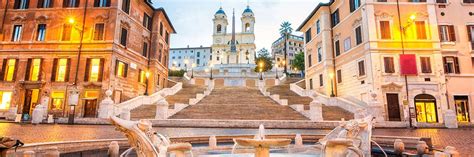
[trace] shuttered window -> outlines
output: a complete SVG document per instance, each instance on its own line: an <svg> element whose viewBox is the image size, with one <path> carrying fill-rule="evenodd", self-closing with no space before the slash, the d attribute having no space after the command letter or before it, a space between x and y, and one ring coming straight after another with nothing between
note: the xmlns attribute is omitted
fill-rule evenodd
<svg viewBox="0 0 474 157"><path fill-rule="evenodd" d="M430 58L431 57L420 57L421 67L422 74L423 73L432 73Z"/></svg>
<svg viewBox="0 0 474 157"><path fill-rule="evenodd" d="M116 76L124 78L127 77L128 69L128 64L125 63L121 61L117 60L116 63L115 70L115 74Z"/></svg>
<svg viewBox="0 0 474 157"><path fill-rule="evenodd" d="M130 8L130 0L122 0L122 11L123 11L128 14L129 14Z"/></svg>
<svg viewBox="0 0 474 157"><path fill-rule="evenodd" d="M18 59L5 59L3 60L2 71L2 80L5 81L15 81L16 79L16 75L18 64Z"/></svg>
<svg viewBox="0 0 474 157"><path fill-rule="evenodd" d="M395 73L394 60L394 58L392 57L386 57L382 58L384 59L384 72L387 73Z"/></svg>
<svg viewBox="0 0 474 157"><path fill-rule="evenodd" d="M29 0L15 0L14 3L14 9L28 9L29 7Z"/></svg>
<svg viewBox="0 0 474 157"><path fill-rule="evenodd" d="M53 66L51 80L54 82L66 82L69 80L70 66L70 59L66 58L61 58L59 59L57 58L53 60Z"/></svg>
<svg viewBox="0 0 474 157"><path fill-rule="evenodd" d="M364 76L365 74L365 65L364 61L359 61L358 64L358 72L359 76Z"/></svg>
<svg viewBox="0 0 474 157"><path fill-rule="evenodd" d="M454 73L456 74L460 74L460 71L458 59L457 57L449 56L445 56L447 57L443 57L443 59L444 69L445 73L450 74Z"/></svg>
<svg viewBox="0 0 474 157"><path fill-rule="evenodd" d="M468 38L471 44L471 50L474 50L474 39L473 41L474 37L474 25L468 25L467 28Z"/></svg>
<svg viewBox="0 0 474 157"><path fill-rule="evenodd" d="M380 21L380 31L381 39L391 39L391 37L390 22L388 21Z"/></svg>
<svg viewBox="0 0 474 157"><path fill-rule="evenodd" d="M38 0L37 8L52 8L54 0Z"/></svg>
<svg viewBox="0 0 474 157"><path fill-rule="evenodd" d="M62 37L62 41L67 41L71 40L72 26L69 24L64 24L63 27Z"/></svg>
<svg viewBox="0 0 474 157"><path fill-rule="evenodd" d="M39 58L31 59L32 58L28 59L25 76L25 80L30 81L39 81L41 78L41 69L42 59Z"/></svg>
<svg viewBox="0 0 474 157"><path fill-rule="evenodd" d="M94 7L109 7L110 5L110 0L94 0Z"/></svg>
<svg viewBox="0 0 474 157"><path fill-rule="evenodd" d="M425 22L423 21L415 21L417 35L417 39L427 39L426 29Z"/></svg>
<svg viewBox="0 0 474 157"><path fill-rule="evenodd" d="M440 25L439 27L438 25L439 31L440 41L443 42L452 42L456 41L454 27L453 25Z"/></svg>
<svg viewBox="0 0 474 157"><path fill-rule="evenodd" d="M148 49L148 43L144 42L143 45L142 56L147 57L148 55L148 51L149 47Z"/></svg>
<svg viewBox="0 0 474 157"><path fill-rule="evenodd" d="M95 23L94 31L94 35L93 39L96 40L104 40L104 23L97 23L96 25Z"/></svg>
<svg viewBox="0 0 474 157"><path fill-rule="evenodd" d="M63 7L66 8L74 8L79 7L80 0L63 0Z"/></svg>
<svg viewBox="0 0 474 157"><path fill-rule="evenodd" d="M335 49L334 47L335 51L335 55L338 56L340 55L340 44L339 40L336 40L334 45Z"/></svg>
<svg viewBox="0 0 474 157"><path fill-rule="evenodd" d="M319 74L319 86L322 86L320 87L324 86L324 84L323 75L321 74Z"/></svg>
<svg viewBox="0 0 474 157"><path fill-rule="evenodd" d="M337 77L336 75L337 79L337 83L342 83L342 71L341 70L337 70L336 74L337 72Z"/></svg>
<svg viewBox="0 0 474 157"><path fill-rule="evenodd" d="M104 65L104 59L98 58L88 58L86 62L86 65L84 79L85 82L100 82L102 81Z"/></svg>
<svg viewBox="0 0 474 157"><path fill-rule="evenodd" d="M355 28L356 44L357 45L358 45L362 43L362 37L361 26L357 26L359 27Z"/></svg>
<svg viewBox="0 0 474 157"><path fill-rule="evenodd" d="M152 23L152 19L148 14L144 13L143 22L143 26L147 28L147 29L151 31Z"/></svg>
<svg viewBox="0 0 474 157"><path fill-rule="evenodd" d="M126 47L127 45L128 31L127 29L123 28L121 29L120 44Z"/></svg>

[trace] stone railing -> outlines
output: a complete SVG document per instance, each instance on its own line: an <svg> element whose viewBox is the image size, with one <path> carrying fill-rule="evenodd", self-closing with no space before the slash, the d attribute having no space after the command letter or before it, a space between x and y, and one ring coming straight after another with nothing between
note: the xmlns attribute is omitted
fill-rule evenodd
<svg viewBox="0 0 474 157"><path fill-rule="evenodd" d="M176 83L173 87L169 88L165 88L148 96L138 96L134 98L121 103L117 104L114 105L114 113L112 113L116 116L120 115L122 119L130 119L130 111L142 105L156 104L159 101L165 100L165 97L169 95L173 95L175 94L182 89L182 83L180 82L175 82ZM167 80L173 82L172 80Z"/></svg>

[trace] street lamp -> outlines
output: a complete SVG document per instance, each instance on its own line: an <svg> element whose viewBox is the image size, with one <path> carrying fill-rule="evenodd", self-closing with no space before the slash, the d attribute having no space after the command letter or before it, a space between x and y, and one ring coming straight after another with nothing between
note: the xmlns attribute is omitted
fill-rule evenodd
<svg viewBox="0 0 474 157"><path fill-rule="evenodd" d="M260 74L260 80L263 80L263 72L264 62L262 61L259 62L259 66L260 70L259 68Z"/></svg>
<svg viewBox="0 0 474 157"><path fill-rule="evenodd" d="M214 79L213 78L213 72L212 67L213 69L213 64L212 63L209 65L210 69L210 80Z"/></svg>
<svg viewBox="0 0 474 157"><path fill-rule="evenodd" d="M79 101L79 89L78 91L77 86L73 86L73 89L69 90L68 99L68 103L70 107L70 110L68 118L68 124L74 124L75 112L75 105L76 107Z"/></svg>
<svg viewBox="0 0 474 157"><path fill-rule="evenodd" d="M263 80L263 72L262 74L263 70L262 68L259 69L260 73L260 78L258 79Z"/></svg>
<svg viewBox="0 0 474 157"><path fill-rule="evenodd" d="M275 69L275 78L278 79L279 79L278 74L278 67L276 61L274 65Z"/></svg>
<svg viewBox="0 0 474 157"><path fill-rule="evenodd" d="M148 90L149 82L149 78L150 74L149 71L146 71L145 75L146 79L146 87L144 95L148 95Z"/></svg>
<svg viewBox="0 0 474 157"><path fill-rule="evenodd" d="M86 7L84 9L84 15L82 23L82 28L77 28L76 26L76 22L75 18L71 17L70 16L67 20L68 23L80 32L80 40L78 50L76 68L74 81L72 90L69 91L68 96L68 103L70 106L70 110L68 120L68 124L74 124L75 112L75 106L78 105L80 92L77 85L78 75L79 71L80 59L82 51L83 39L83 35L85 27L85 16L87 7ZM87 6L87 0L86 1L86 6Z"/></svg>
<svg viewBox="0 0 474 157"><path fill-rule="evenodd" d="M330 97L335 97L334 90L333 82L334 76L334 74L333 73L329 73L330 78L331 82L331 93Z"/></svg>
<svg viewBox="0 0 474 157"><path fill-rule="evenodd" d="M194 78L193 74L193 70L195 66L196 68L196 64L194 62L192 65L191 71L192 70L191 78Z"/></svg>

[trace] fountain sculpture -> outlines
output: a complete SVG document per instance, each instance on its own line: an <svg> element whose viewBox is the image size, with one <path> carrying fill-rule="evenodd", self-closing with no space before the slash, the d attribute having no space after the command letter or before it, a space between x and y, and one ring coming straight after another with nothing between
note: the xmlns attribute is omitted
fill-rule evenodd
<svg viewBox="0 0 474 157"><path fill-rule="evenodd" d="M174 153L176 157L185 157L185 152L191 152L191 157L192 155L191 151L192 147L190 143L182 143L172 144L167 138L162 135L157 133L153 130L150 122L145 120L136 121L132 121L124 120L114 116L109 119L111 119L112 124L115 125L118 130L124 133L128 139L131 148L124 152L122 155L126 155L133 150L135 150L138 157L166 157L168 152Z"/></svg>
<svg viewBox="0 0 474 157"><path fill-rule="evenodd" d="M256 135L254 139L250 139L238 138L234 139L235 144L237 145L256 148L255 149L255 157L269 157L270 153L269 152L270 147L282 147L287 146L291 143L291 139L266 139L265 136L265 130L263 125L260 125L259 128L258 134Z"/></svg>

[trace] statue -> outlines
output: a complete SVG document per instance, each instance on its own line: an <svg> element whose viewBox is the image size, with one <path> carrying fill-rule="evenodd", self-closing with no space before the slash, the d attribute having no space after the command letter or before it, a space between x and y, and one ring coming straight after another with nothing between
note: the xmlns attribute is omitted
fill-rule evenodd
<svg viewBox="0 0 474 157"><path fill-rule="evenodd" d="M106 97L100 102L98 112L98 118L108 118L113 115L114 109L114 102L111 97L112 93L112 92L110 89L105 92Z"/></svg>
<svg viewBox="0 0 474 157"><path fill-rule="evenodd" d="M184 157L186 152L190 152L192 148L191 144L187 143L182 143L172 144L167 138L162 135L157 133L153 130L150 122L145 120L136 121L132 121L124 120L114 116L111 116L110 118L113 125L115 125L118 130L124 133L128 139L131 148L125 151L122 155L127 155L130 151L134 149L138 157L166 157L168 152L174 152L176 157Z"/></svg>

